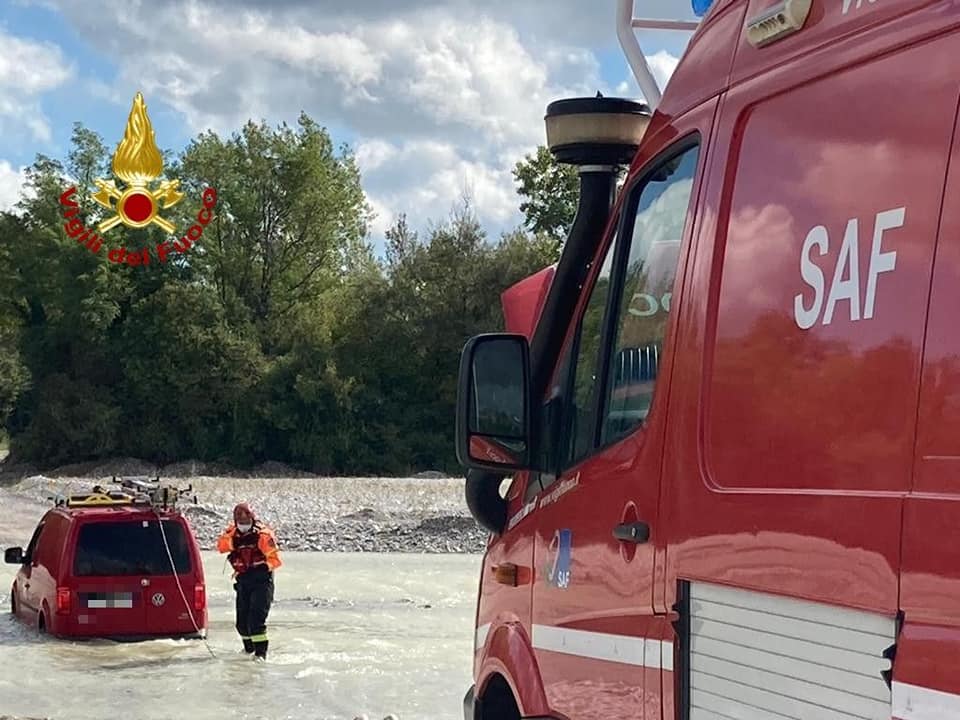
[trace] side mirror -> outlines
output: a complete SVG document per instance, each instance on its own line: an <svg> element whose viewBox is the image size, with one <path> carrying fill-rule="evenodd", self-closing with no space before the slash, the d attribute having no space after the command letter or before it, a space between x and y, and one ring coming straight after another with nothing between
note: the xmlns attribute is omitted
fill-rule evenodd
<svg viewBox="0 0 960 720"><path fill-rule="evenodd" d="M5 563L20 565L24 563L23 549L19 547L6 548L4 555Z"/></svg>
<svg viewBox="0 0 960 720"><path fill-rule="evenodd" d="M459 373L456 421L456 448L458 461L467 468L489 470L500 472L529 469L530 450L529 351L527 340L522 334L486 334L473 337L466 345L462 353Z"/></svg>

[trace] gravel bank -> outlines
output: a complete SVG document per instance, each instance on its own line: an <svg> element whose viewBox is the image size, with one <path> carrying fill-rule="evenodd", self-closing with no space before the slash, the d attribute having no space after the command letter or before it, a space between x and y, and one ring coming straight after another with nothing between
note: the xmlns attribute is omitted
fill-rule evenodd
<svg viewBox="0 0 960 720"><path fill-rule="evenodd" d="M463 497L462 479L434 478L212 477L208 476L180 477L162 474L162 478L183 487L191 482L199 503L184 508L203 550L214 550L216 538L229 521L235 503L247 501L258 516L275 529L282 549L309 551L460 553L483 553L487 535L468 514ZM5 519L0 525L0 545L24 544L40 516L50 505L47 494L89 491L95 483L109 482L110 475L74 477L33 475L0 486L0 505Z"/></svg>

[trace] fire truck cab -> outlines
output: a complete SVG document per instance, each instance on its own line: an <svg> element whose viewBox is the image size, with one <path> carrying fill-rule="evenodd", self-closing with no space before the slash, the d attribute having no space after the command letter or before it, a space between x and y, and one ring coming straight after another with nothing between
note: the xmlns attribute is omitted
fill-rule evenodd
<svg viewBox="0 0 960 720"><path fill-rule="evenodd" d="M960 326L960 72L960 5L954 0L713 0L661 99L634 37L635 27L666 26L633 19L632 0L619 0L619 35L648 105L612 98L579 98L552 103L546 117L548 144L560 161L578 165L581 179L580 207L559 262L503 294L507 332L473 337L462 354L456 435L470 509L491 534L483 562L476 619L474 682L464 701L465 720L626 718L652 720L931 720L960 717Z"/></svg>

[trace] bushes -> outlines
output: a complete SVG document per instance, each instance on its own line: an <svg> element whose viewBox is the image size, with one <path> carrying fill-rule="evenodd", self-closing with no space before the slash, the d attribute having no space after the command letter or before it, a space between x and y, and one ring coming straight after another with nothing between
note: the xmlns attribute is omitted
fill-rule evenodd
<svg viewBox="0 0 960 720"><path fill-rule="evenodd" d="M419 240L402 219L388 235L387 260L378 262L364 240L369 215L351 153L335 152L326 132L304 116L296 129L249 124L229 140L203 134L185 151L174 170L188 194L208 185L217 188L220 204L201 241L175 263L138 269L107 263L66 239L56 204L57 188L67 187L64 168L41 157L28 174L37 198L22 204L18 215L0 215L0 429L7 428L14 457L47 466L124 454L163 464L191 458L246 466L274 459L316 472L354 474L404 474L428 468L456 472L452 435L458 355L468 336L500 327L499 292L556 259L556 241L517 232L491 245L467 206ZM97 138L78 126L69 174L75 178L97 178L108 158ZM117 228L110 236L116 245L149 246L160 238ZM100 219L91 203L81 215L90 227ZM175 210L190 215L189 199Z"/></svg>

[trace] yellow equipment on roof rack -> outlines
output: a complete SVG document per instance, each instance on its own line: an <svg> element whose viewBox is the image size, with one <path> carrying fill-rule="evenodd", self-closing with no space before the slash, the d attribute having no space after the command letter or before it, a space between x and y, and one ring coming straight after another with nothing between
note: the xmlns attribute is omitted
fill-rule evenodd
<svg viewBox="0 0 960 720"><path fill-rule="evenodd" d="M128 493L117 491L106 492L101 488L95 487L93 492L68 496L64 504L68 507L87 507L120 506L144 504L149 504L149 500L141 496L135 496Z"/></svg>
<svg viewBox="0 0 960 720"><path fill-rule="evenodd" d="M176 509L177 502L192 493L192 485L184 489L161 485L159 477L155 479L143 478L122 478L118 480L115 476L112 483L120 486L123 490L107 490L98 484L88 493L70 494L66 496L59 494L49 496L57 507L64 506L69 508L139 506L152 506L157 509L168 510ZM195 505L198 500L193 495L192 500Z"/></svg>

